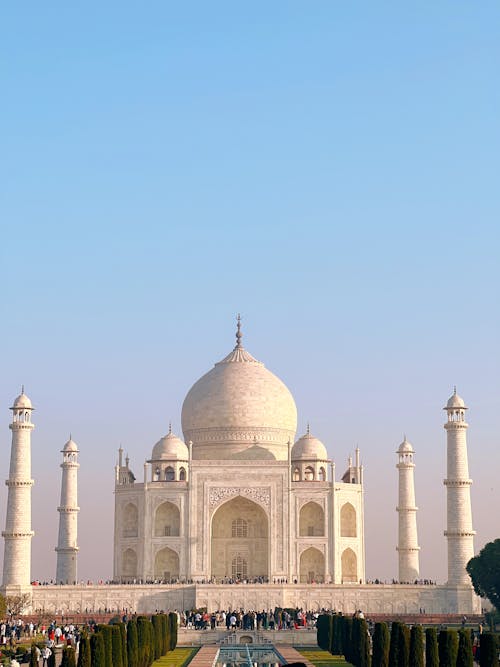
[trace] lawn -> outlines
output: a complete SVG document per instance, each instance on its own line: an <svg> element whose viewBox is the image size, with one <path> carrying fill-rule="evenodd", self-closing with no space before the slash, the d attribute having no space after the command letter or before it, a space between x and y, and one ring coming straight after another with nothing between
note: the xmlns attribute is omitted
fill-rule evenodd
<svg viewBox="0 0 500 667"><path fill-rule="evenodd" d="M182 648L177 648L163 656L152 664L156 667L183 667L190 662L195 653L200 649L198 647L190 648L180 647Z"/></svg>
<svg viewBox="0 0 500 667"><path fill-rule="evenodd" d="M326 651L319 649L311 649L303 648L305 649L297 648L298 652L317 667L352 667L351 663L345 661L343 657L335 656L332 655Z"/></svg>

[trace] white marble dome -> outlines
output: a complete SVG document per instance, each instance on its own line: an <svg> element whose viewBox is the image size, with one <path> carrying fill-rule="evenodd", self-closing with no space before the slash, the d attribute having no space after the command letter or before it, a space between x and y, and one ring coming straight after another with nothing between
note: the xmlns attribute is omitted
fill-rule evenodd
<svg viewBox="0 0 500 667"><path fill-rule="evenodd" d="M69 439L64 446L62 451L65 452L78 452L78 447L76 443L72 440L71 435Z"/></svg>
<svg viewBox="0 0 500 667"><path fill-rule="evenodd" d="M297 442L293 445L291 455L292 461L296 461L305 460L309 461L316 460L328 460L328 455L325 445L317 438L313 436L308 432L297 440Z"/></svg>
<svg viewBox="0 0 500 667"><path fill-rule="evenodd" d="M24 387L21 393L15 400L13 405L13 409L20 409L24 408L28 409L32 409L32 403L28 396L24 392Z"/></svg>
<svg viewBox="0 0 500 667"><path fill-rule="evenodd" d="M254 445L256 440L268 459L270 452L276 460L286 460L289 440L294 441L297 422L297 411L293 396L283 382L243 348L240 341L241 335L238 328L237 344L233 351L196 382L188 392L182 407L182 427L185 440L193 442L193 459L226 459L234 457L240 458L256 458Z"/></svg>
<svg viewBox="0 0 500 667"><path fill-rule="evenodd" d="M178 460L187 461L189 457L188 449L185 443L177 436L170 429L168 434L160 439L153 447L151 458L152 461L165 460Z"/></svg>
<svg viewBox="0 0 500 667"><path fill-rule="evenodd" d="M454 392L447 402L446 409L466 409L465 403L463 399L457 394L455 388Z"/></svg>

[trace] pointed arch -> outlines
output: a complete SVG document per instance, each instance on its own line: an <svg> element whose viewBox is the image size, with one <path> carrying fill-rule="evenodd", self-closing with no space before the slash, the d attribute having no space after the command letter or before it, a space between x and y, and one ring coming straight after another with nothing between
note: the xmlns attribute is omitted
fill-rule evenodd
<svg viewBox="0 0 500 667"><path fill-rule="evenodd" d="M312 501L307 503L300 509L299 520L299 536L324 536L324 512L322 507L317 503Z"/></svg>
<svg viewBox="0 0 500 667"><path fill-rule="evenodd" d="M300 583L319 583L324 582L325 574L325 561L323 553L314 547L310 547L303 552L300 557Z"/></svg>
<svg viewBox="0 0 500 667"><path fill-rule="evenodd" d="M123 510L122 531L122 537L138 537L138 509L136 504L130 502L125 506Z"/></svg>
<svg viewBox="0 0 500 667"><path fill-rule="evenodd" d="M354 507L351 503L347 502L342 506L340 515L340 519L341 537L357 537L357 522L356 511Z"/></svg>
<svg viewBox="0 0 500 667"><path fill-rule="evenodd" d="M170 502L166 501L157 508L155 513L154 528L154 537L161 537L180 536L180 512L177 506Z"/></svg>
<svg viewBox="0 0 500 667"><path fill-rule="evenodd" d="M342 583L357 583L358 579L357 572L357 557L355 553L351 548L348 548L343 551L341 559L342 579Z"/></svg>
<svg viewBox="0 0 500 667"><path fill-rule="evenodd" d="M129 580L137 577L137 555L134 549L128 548L122 554L122 578Z"/></svg>
<svg viewBox="0 0 500 667"><path fill-rule="evenodd" d="M179 555L172 549L166 547L159 550L155 556L154 575L155 579L157 579L169 581L173 579L178 579L179 575Z"/></svg>
<svg viewBox="0 0 500 667"><path fill-rule="evenodd" d="M211 528L211 576L217 579L232 578L235 569L244 573L243 561L247 563L246 568L247 578L268 577L269 522L266 513L260 505L250 499L240 496L236 496L221 505L213 514Z"/></svg>

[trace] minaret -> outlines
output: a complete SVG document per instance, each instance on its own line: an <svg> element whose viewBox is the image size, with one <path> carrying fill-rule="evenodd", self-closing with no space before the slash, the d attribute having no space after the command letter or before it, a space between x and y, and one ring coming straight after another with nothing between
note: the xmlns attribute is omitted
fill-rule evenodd
<svg viewBox="0 0 500 667"><path fill-rule="evenodd" d="M5 531L2 533L5 540L3 571L3 587L2 592L6 595L13 595L31 592L31 540L34 534L31 528L31 488L34 482L31 478L31 435L34 425L31 421L31 414L33 409L30 399L24 394L24 386L20 395L16 398L12 407L13 419L9 427L12 432L12 439L9 477L6 483L8 490L8 494Z"/></svg>
<svg viewBox="0 0 500 667"><path fill-rule="evenodd" d="M62 471L61 496L58 512L60 512L58 545L55 549L57 553L56 583L72 584L77 582L77 554L79 549L77 545L77 520L79 509L77 502L77 474L79 465L77 461L78 453L78 447L71 437L62 449L63 461L61 465Z"/></svg>
<svg viewBox="0 0 500 667"><path fill-rule="evenodd" d="M418 546L416 514L417 510L415 503L414 471L415 465L413 461L414 451L412 445L407 441L406 436L397 451L398 459L397 468L399 472L399 497L397 510L399 518L398 523L398 544L397 549L399 556L399 581L403 583L412 583L419 578L419 553L420 547Z"/></svg>
<svg viewBox="0 0 500 667"><path fill-rule="evenodd" d="M447 538L448 546L448 585L471 585L466 566L470 559L474 556L473 539L475 532L472 528L472 518L470 492L472 481L469 477L466 435L468 425L465 420L465 412L467 408L462 398L456 392L456 387L453 394L449 399L445 408L447 415L447 423L443 426L447 432L447 478L443 481L447 488L447 529L444 534Z"/></svg>

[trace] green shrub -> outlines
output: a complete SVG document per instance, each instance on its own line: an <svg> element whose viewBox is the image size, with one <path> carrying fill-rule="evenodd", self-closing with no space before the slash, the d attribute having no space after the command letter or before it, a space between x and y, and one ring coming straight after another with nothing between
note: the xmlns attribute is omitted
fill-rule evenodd
<svg viewBox="0 0 500 667"><path fill-rule="evenodd" d="M122 666L123 667L128 667L127 654L126 624L121 621L118 625L120 633L121 641Z"/></svg>
<svg viewBox="0 0 500 667"><path fill-rule="evenodd" d="M167 615L161 615L162 635L162 655L165 656L170 649L170 631L169 620Z"/></svg>
<svg viewBox="0 0 500 667"><path fill-rule="evenodd" d="M178 633L178 618L176 612L170 612L169 617L169 645L171 652L175 649L177 645Z"/></svg>
<svg viewBox="0 0 500 667"><path fill-rule="evenodd" d="M329 651L331 642L330 638L331 628L331 616L327 614L322 614L318 616L316 625L317 631L317 643L320 648L326 651Z"/></svg>
<svg viewBox="0 0 500 667"><path fill-rule="evenodd" d="M405 624L401 624L399 636L399 667L409 667L410 643L410 631L409 627Z"/></svg>
<svg viewBox="0 0 500 667"><path fill-rule="evenodd" d="M393 621L391 627L390 641L389 656L389 667L400 667L399 657L400 647L400 637L402 625L399 621Z"/></svg>
<svg viewBox="0 0 500 667"><path fill-rule="evenodd" d="M138 616L137 621L138 649L138 667L148 667L151 663L152 648L151 645L151 630L150 632L151 622L146 616Z"/></svg>
<svg viewBox="0 0 500 667"><path fill-rule="evenodd" d="M383 623L376 623L374 628L372 662L372 667L388 667L389 659L389 645L390 641L389 634L389 630L387 624L382 622Z"/></svg>
<svg viewBox="0 0 500 667"><path fill-rule="evenodd" d="M492 633L488 632L480 635L480 662L479 660L480 667L498 667L499 663L498 658L498 654L497 641L496 636Z"/></svg>
<svg viewBox="0 0 500 667"><path fill-rule="evenodd" d="M113 667L112 646L112 626L108 625L100 624L98 627L98 632L102 634L104 643L105 667Z"/></svg>
<svg viewBox="0 0 500 667"><path fill-rule="evenodd" d="M122 646L122 641L120 629L118 624L114 624L109 626L111 628L112 652L112 667L123 667Z"/></svg>
<svg viewBox="0 0 500 667"><path fill-rule="evenodd" d="M342 636L343 653L347 661L353 662L352 637L353 619L349 617L344 616L342 625L343 629Z"/></svg>
<svg viewBox="0 0 500 667"><path fill-rule="evenodd" d="M473 667L473 659L471 635L470 631L465 629L461 629L458 634L459 638L457 659L456 663L456 667Z"/></svg>
<svg viewBox="0 0 500 667"><path fill-rule="evenodd" d="M98 632L92 634L90 638L91 662L91 667L105 667L105 652L104 639L102 633Z"/></svg>
<svg viewBox="0 0 500 667"><path fill-rule="evenodd" d="M91 667L91 662L90 643L88 635L85 631L80 638L78 658L78 667Z"/></svg>
<svg viewBox="0 0 500 667"><path fill-rule="evenodd" d="M127 624L127 667L138 667L138 642L137 623L135 619L130 619Z"/></svg>
<svg viewBox="0 0 500 667"><path fill-rule="evenodd" d="M163 637L163 625L161 615L157 614L152 616L151 620L154 630L154 658L155 660L159 659L162 655Z"/></svg>
<svg viewBox="0 0 500 667"><path fill-rule="evenodd" d="M446 629L439 632L438 640L439 656L439 667L456 667L458 648L458 633L454 630Z"/></svg>
<svg viewBox="0 0 500 667"><path fill-rule="evenodd" d="M425 654L425 667L439 667L439 655L438 648L437 633L435 628L427 628L425 632L426 645Z"/></svg>
<svg viewBox="0 0 500 667"><path fill-rule="evenodd" d="M411 628L410 639L409 663L410 667L424 667L424 635L422 627L418 625L415 625Z"/></svg>
<svg viewBox="0 0 500 667"><path fill-rule="evenodd" d="M60 667L76 667L76 660L75 651L73 647L69 646L64 646L62 653L62 657Z"/></svg>
<svg viewBox="0 0 500 667"><path fill-rule="evenodd" d="M342 616L339 614L335 614L332 616L331 635L331 643L330 652L334 655L342 655L343 652L342 647Z"/></svg>

